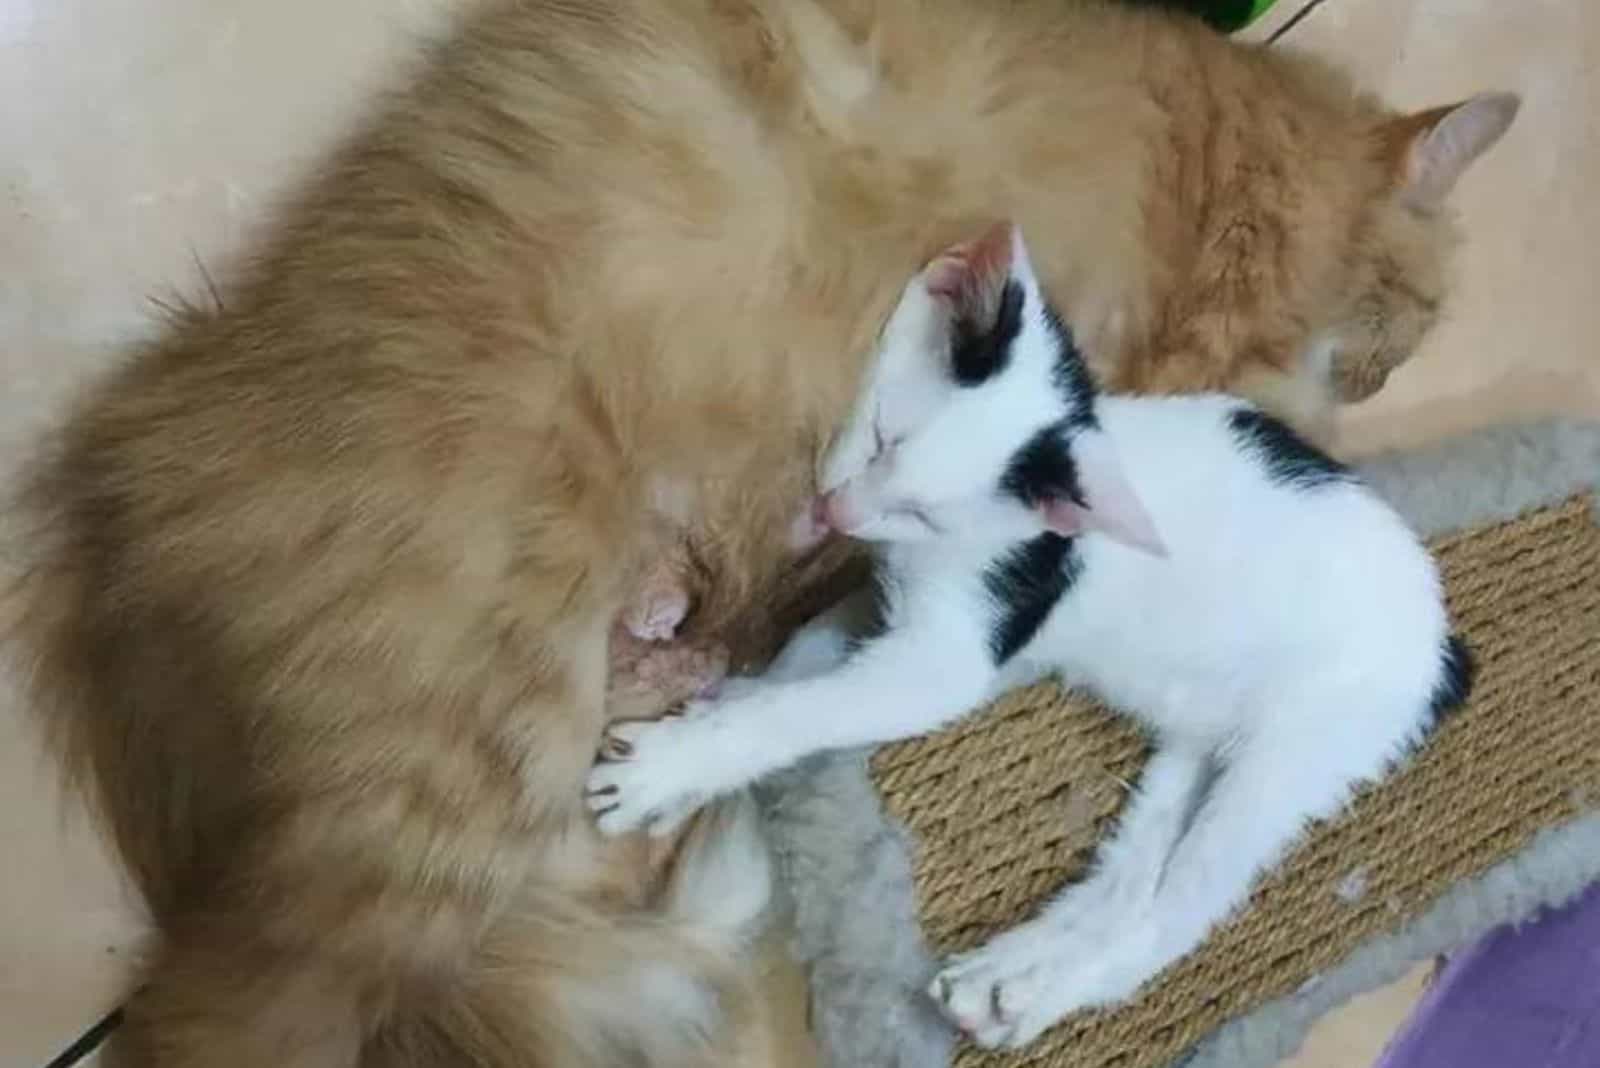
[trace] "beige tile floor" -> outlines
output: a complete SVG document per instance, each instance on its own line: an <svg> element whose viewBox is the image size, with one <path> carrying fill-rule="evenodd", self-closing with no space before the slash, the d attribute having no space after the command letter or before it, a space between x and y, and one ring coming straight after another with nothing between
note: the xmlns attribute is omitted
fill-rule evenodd
<svg viewBox="0 0 1600 1068"><path fill-rule="evenodd" d="M0 479L76 380L108 359L116 343L149 327L149 295L199 288L197 261L215 263L246 240L274 195L375 89L402 69L416 39L471 0L76 0L0 1L0 216ZM1333 56L1392 98L1422 106L1486 87L1518 89L1528 102L1516 129L1460 191L1472 237L1454 317L1388 391L1345 421L1346 441L1360 451L1424 438L1510 414L1578 407L1600 415L1600 359L1591 340L1600 328L1600 301L1594 300L1600 209L1586 190L1600 168L1600 6L1578 0L1329 0L1285 39ZM137 912L77 813L54 790L0 675L0 1068L40 1066L115 999L141 928ZM1412 1000L1421 981L1416 975L1326 1020L1295 1063L1298 1068L1365 1068ZM1299 4L1282 0L1269 29Z"/></svg>

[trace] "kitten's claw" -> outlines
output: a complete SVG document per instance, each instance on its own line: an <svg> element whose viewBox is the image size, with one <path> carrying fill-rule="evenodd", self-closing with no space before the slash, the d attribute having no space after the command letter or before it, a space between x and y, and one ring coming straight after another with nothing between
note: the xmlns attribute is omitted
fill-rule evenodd
<svg viewBox="0 0 1600 1068"><path fill-rule="evenodd" d="M583 798L603 834L616 835L643 828L658 837L670 834L708 798L703 786L707 778L691 720L684 715L655 721L618 722L608 727L600 747L600 759L590 771Z"/></svg>

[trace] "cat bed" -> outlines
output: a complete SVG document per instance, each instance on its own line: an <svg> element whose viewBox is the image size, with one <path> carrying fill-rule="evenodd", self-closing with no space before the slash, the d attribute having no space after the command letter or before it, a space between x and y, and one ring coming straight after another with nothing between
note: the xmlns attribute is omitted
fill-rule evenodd
<svg viewBox="0 0 1600 1068"><path fill-rule="evenodd" d="M1250 1068L1274 1063L1297 1046L1311 1022L1328 1008L1498 924L1574 896L1600 872L1600 425L1555 424L1489 431L1431 451L1382 458L1361 471L1430 541L1440 561L1454 617L1479 660L1478 682L1468 705L1443 723L1420 751L1381 783L1363 790L1342 817L1314 826L1286 861L1264 879L1246 908L1122 1007L1072 1016L1023 1052L994 1056L959 1042L921 994L937 954L966 949L1023 919L1085 866L1139 773L1146 747L1135 729L1049 684L1010 695L955 729L878 751L822 757L775 784L770 797L773 835L791 882L799 954L811 970L813 1022L826 1059L837 1068L936 1064L1094 1068Z"/></svg>

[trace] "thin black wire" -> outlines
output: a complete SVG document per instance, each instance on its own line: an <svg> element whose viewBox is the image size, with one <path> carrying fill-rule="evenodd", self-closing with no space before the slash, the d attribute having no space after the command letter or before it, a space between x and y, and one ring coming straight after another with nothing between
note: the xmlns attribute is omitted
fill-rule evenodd
<svg viewBox="0 0 1600 1068"><path fill-rule="evenodd" d="M1276 42L1311 14L1314 10L1322 5L1327 0L1310 0L1305 5L1269 36L1267 42L1269 46Z"/></svg>
<svg viewBox="0 0 1600 1068"><path fill-rule="evenodd" d="M48 1063L44 1068L73 1068L98 1049L112 1031L123 1021L123 1006L118 1006L109 1012L68 1047Z"/></svg>

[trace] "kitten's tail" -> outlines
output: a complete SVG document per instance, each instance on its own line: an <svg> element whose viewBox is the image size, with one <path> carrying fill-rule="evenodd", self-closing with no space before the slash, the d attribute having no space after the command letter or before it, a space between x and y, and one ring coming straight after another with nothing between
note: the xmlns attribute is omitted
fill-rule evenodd
<svg viewBox="0 0 1600 1068"><path fill-rule="evenodd" d="M682 843L657 911L631 918L591 911L567 898L535 901L492 931L471 973L452 990L430 990L414 1016L401 1009L368 1047L361 1068L613 1068L618 1065L665 1068L768 1068L776 1057L748 967L736 966L769 906L773 868L753 799L740 795L701 815Z"/></svg>

